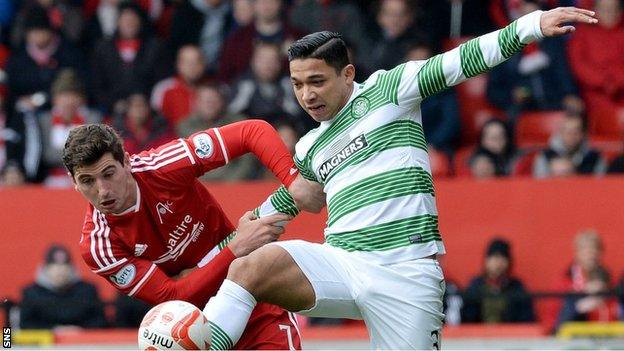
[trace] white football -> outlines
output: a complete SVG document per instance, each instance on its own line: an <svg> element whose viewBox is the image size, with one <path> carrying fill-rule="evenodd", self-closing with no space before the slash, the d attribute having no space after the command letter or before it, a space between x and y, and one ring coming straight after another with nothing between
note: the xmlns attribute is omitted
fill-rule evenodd
<svg viewBox="0 0 624 351"><path fill-rule="evenodd" d="M210 330L208 321L199 308L190 303L183 301L175 300L165 302L157 305L147 312L141 323L138 332L138 345L141 350L205 350L209 349L210 343Z"/></svg>

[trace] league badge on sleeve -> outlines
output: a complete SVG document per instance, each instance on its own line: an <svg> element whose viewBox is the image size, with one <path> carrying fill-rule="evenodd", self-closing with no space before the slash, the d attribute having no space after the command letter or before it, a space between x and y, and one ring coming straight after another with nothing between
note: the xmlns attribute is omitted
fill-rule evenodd
<svg viewBox="0 0 624 351"><path fill-rule="evenodd" d="M212 156L214 152L214 145L212 139L208 134L204 133L196 134L192 139L194 146L194 150L196 155L201 158L208 158Z"/></svg>
<svg viewBox="0 0 624 351"><path fill-rule="evenodd" d="M120 287L123 288L131 284L134 279L136 275L136 267L132 264L128 264L116 273L110 276L110 280Z"/></svg>

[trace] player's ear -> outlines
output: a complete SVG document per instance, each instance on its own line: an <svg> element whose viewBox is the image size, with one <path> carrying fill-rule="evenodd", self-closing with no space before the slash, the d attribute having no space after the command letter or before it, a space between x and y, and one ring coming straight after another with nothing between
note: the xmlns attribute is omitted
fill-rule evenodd
<svg viewBox="0 0 624 351"><path fill-rule="evenodd" d="M130 156L128 152L124 152L124 166L130 167L130 165L129 156Z"/></svg>
<svg viewBox="0 0 624 351"><path fill-rule="evenodd" d="M355 77L355 68L353 64L349 64L343 68L342 72L344 77L345 77L346 81L347 84L351 84L354 81Z"/></svg>
<svg viewBox="0 0 624 351"><path fill-rule="evenodd" d="M72 172L67 172L67 175L71 178L72 182L73 185L75 190L78 191L78 185L75 180L75 179L71 173Z"/></svg>

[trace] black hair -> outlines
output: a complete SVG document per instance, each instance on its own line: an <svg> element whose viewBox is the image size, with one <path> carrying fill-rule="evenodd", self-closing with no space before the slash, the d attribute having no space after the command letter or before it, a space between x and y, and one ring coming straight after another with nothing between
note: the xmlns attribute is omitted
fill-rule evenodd
<svg viewBox="0 0 624 351"><path fill-rule="evenodd" d="M62 159L65 166L73 177L76 169L79 167L91 165L98 161L103 155L110 152L115 160L123 164L124 162L125 152L123 148L123 141L117 132L110 126L103 124L89 124L79 126L71 130L65 144L62 155Z"/></svg>
<svg viewBox="0 0 624 351"><path fill-rule="evenodd" d="M298 59L302 59L311 58L324 60L327 64L335 69L339 74L350 62L346 44L342 37L339 33L327 31L322 31L307 35L294 42L288 49L288 58L289 62Z"/></svg>

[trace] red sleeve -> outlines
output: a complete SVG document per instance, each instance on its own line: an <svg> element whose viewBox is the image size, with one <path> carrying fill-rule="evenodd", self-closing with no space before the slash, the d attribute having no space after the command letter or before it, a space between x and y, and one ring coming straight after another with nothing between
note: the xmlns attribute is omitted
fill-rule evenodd
<svg viewBox="0 0 624 351"><path fill-rule="evenodd" d="M201 308L214 295L225 278L230 264L236 257L227 246L204 266L195 270L184 278L177 280L169 278L157 265L146 259L139 258L128 252L116 242L101 214L88 214L83 229L83 236L80 243L82 256L85 262L93 272L104 278L114 287L123 293L153 304L175 299L191 302Z"/></svg>
<svg viewBox="0 0 624 351"><path fill-rule="evenodd" d="M239 157L249 152L253 153L263 164L273 172L282 183L288 187L296 177L298 173L291 156L279 135L271 125L261 120L246 120L217 128L213 128L195 133L185 139L174 140L157 148L142 152L131 157L132 172L158 172L162 178L167 179L176 184L187 184L196 178L213 169L223 166L231 160Z"/></svg>
<svg viewBox="0 0 624 351"><path fill-rule="evenodd" d="M227 125L218 129L218 132L223 139L224 148L223 152L226 156L226 160L237 158L248 152L252 152L287 188L296 177L298 172L295 166L291 155L276 130L268 123L262 120L247 120Z"/></svg>

